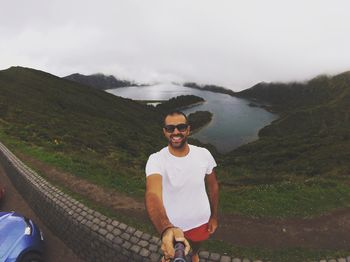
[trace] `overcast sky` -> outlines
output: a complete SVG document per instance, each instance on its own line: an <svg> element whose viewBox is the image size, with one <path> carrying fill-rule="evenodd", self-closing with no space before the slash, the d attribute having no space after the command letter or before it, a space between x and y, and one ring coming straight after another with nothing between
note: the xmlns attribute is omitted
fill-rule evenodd
<svg viewBox="0 0 350 262"><path fill-rule="evenodd" d="M332 0L188 0L56 0L0 0L0 69L5 69L11 66L18 65L43 70L59 76L64 76L77 72L85 74L99 73L112 74L119 78L134 80L141 82L160 81L193 81L204 84L218 84L234 90L242 90L262 81L303 81L320 74L334 74L350 70L350 1Z"/></svg>

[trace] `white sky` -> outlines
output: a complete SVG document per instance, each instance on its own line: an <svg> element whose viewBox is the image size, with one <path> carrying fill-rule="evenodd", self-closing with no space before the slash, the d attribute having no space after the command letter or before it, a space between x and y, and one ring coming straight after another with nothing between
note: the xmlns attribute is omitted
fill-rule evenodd
<svg viewBox="0 0 350 262"><path fill-rule="evenodd" d="M350 70L350 1L333 0L178 0L17 0L0 0L0 70L16 65L25 66L46 71L59 76L64 76L78 72L84 74L101 73L112 74L119 78L143 82L192 81L204 84L218 84L237 91L247 88L261 81L302 81L323 73L334 74Z"/></svg>

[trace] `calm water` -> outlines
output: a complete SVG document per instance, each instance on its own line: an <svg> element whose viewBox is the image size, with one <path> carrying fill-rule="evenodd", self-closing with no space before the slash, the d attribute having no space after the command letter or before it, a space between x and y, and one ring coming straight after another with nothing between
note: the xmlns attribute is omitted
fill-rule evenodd
<svg viewBox="0 0 350 262"><path fill-rule="evenodd" d="M173 97L192 94L203 98L207 101L201 105L193 107L183 111L187 114L200 110L205 111L209 111L213 113L213 119L211 123L192 136L198 139L202 142L214 144L220 152L225 153L234 149L241 145L252 141L256 139L259 130L273 121L278 116L260 108L248 106L249 101L233 97L228 95L199 90L171 84L161 84L157 85L144 87L128 87L108 90L106 91L115 95L136 100L167 100Z"/></svg>

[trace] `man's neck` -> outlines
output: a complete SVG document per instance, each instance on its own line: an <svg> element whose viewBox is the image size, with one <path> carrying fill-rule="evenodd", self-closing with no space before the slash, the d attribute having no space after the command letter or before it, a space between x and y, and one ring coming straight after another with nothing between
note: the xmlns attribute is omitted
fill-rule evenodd
<svg viewBox="0 0 350 262"><path fill-rule="evenodd" d="M169 152L173 155L177 157L182 157L186 156L189 152L189 146L187 142L183 147L179 148L174 148L169 145L168 146Z"/></svg>

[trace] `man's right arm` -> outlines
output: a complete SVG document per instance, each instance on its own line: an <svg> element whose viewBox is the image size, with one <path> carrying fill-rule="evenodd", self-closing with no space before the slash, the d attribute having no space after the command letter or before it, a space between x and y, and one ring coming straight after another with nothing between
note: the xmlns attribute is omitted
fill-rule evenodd
<svg viewBox="0 0 350 262"><path fill-rule="evenodd" d="M155 174L147 176L146 181L146 193L145 197L146 207L148 214L152 222L159 233L162 234L167 228L174 227L171 223L168 218L163 204L162 195L162 176L158 174Z"/></svg>
<svg viewBox="0 0 350 262"><path fill-rule="evenodd" d="M153 174L146 177L146 189L145 202L147 211L150 218L153 224L161 236L162 243L161 248L166 258L174 256L174 240L184 242L185 246L185 251L186 255L190 250L190 246L188 242L184 237L183 231L172 224L167 216L166 211L163 204L162 193L162 176L158 174Z"/></svg>

